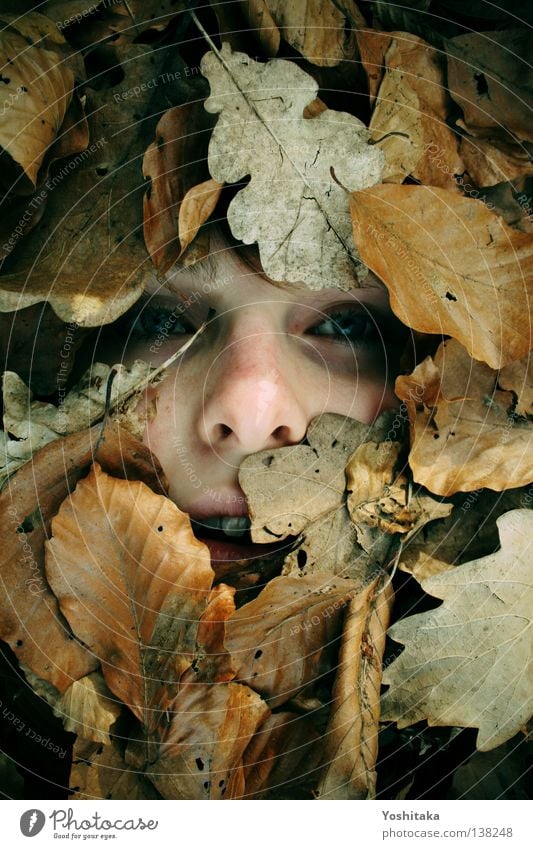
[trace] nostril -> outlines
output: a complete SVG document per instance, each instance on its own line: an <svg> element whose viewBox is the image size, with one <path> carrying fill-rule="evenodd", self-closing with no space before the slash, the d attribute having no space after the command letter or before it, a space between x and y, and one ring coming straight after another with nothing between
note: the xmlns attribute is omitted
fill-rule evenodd
<svg viewBox="0 0 533 849"><path fill-rule="evenodd" d="M276 442L285 442L289 441L290 435L289 428L285 426L278 426L272 433L272 438L276 440Z"/></svg>
<svg viewBox="0 0 533 849"><path fill-rule="evenodd" d="M222 423L217 426L217 435L219 439L225 439L231 435L233 431L230 427Z"/></svg>

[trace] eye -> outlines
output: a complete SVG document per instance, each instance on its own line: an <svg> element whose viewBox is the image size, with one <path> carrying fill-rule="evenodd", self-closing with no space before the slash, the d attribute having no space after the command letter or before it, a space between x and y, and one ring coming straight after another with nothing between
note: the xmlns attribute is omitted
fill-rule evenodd
<svg viewBox="0 0 533 849"><path fill-rule="evenodd" d="M377 324L368 312L348 307L348 308L335 310L331 312L323 319L307 331L311 335L326 337L338 342L351 345L360 345L375 340L378 333Z"/></svg>
<svg viewBox="0 0 533 849"><path fill-rule="evenodd" d="M178 304L173 307L167 307L157 304L139 302L134 309L126 314L121 322L121 326L131 338L137 339L156 338L165 338L169 336L192 335L196 329L186 313L182 304Z"/></svg>

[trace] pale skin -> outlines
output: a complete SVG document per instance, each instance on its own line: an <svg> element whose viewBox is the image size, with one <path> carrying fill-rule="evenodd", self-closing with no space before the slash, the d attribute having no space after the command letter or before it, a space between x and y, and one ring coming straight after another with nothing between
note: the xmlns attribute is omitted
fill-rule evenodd
<svg viewBox="0 0 533 849"><path fill-rule="evenodd" d="M277 286L252 269L239 254L219 237L211 244L210 262L173 275L163 287L154 283L137 309L137 318L129 316L123 323L123 336L114 329L95 352L95 359L128 364L139 358L158 366L209 317L207 328L157 386L148 391L148 401L155 401L156 416L147 419L143 440L159 459L170 483L169 495L180 508L199 520L210 515L246 515L246 503L238 482L238 468L246 456L264 450L298 443L303 439L312 418L330 411L370 424L382 410L396 405L390 361L397 367L398 351L391 357L389 348L400 329L390 310L386 288L371 274L365 285L346 292L333 288L316 292L303 285Z"/></svg>

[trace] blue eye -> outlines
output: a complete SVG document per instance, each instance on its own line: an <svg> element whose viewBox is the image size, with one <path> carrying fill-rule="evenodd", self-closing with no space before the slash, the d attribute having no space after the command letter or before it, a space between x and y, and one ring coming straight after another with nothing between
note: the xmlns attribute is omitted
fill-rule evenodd
<svg viewBox="0 0 533 849"><path fill-rule="evenodd" d="M356 345L371 341L375 338L377 331L376 324L368 313L352 309L331 312L325 319L306 331L312 335L328 337L346 344Z"/></svg>

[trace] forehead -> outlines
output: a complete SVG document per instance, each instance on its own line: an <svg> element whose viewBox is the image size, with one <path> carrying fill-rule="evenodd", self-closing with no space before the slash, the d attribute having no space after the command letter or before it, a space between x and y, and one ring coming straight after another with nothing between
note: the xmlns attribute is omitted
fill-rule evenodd
<svg viewBox="0 0 533 849"><path fill-rule="evenodd" d="M215 244L211 243L211 251L204 259L188 267L176 267L167 273L162 280L151 279L146 286L146 293L182 298L184 294L198 293L206 297L219 295L224 292L239 291L244 294L245 289L252 289L266 297L280 297L308 301L317 305L331 297L331 291L342 292L335 287L334 278L330 288L320 291L312 290L304 283L289 283L272 281L259 271L259 260L254 257L252 262L247 261L241 252L223 240L218 240ZM367 277L362 285L353 288L349 294L361 300L381 300L388 297L386 287L369 269Z"/></svg>

